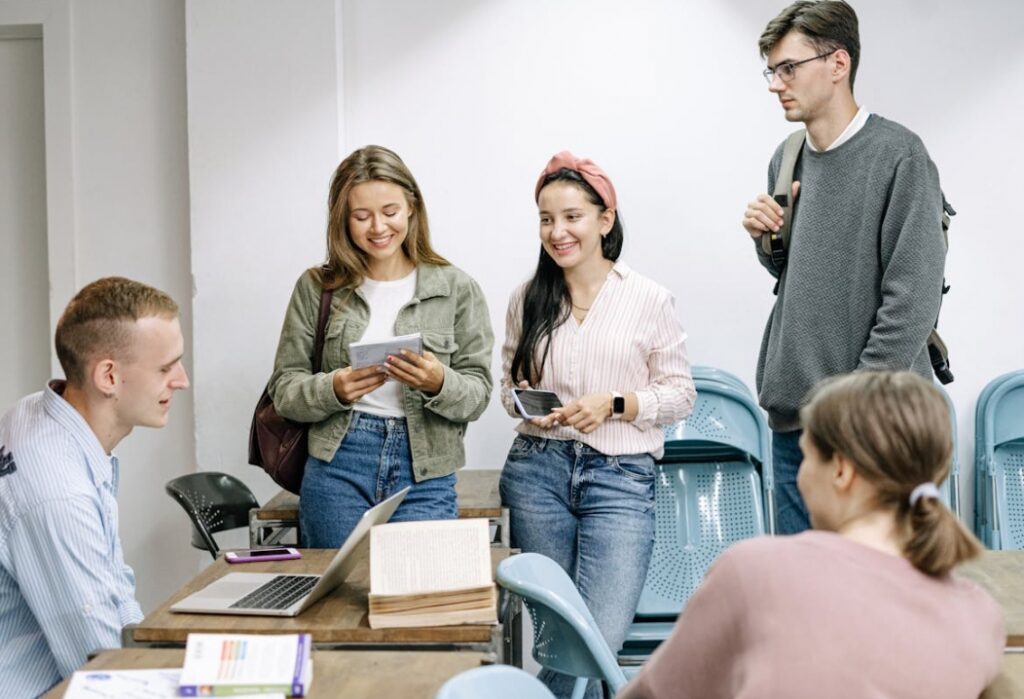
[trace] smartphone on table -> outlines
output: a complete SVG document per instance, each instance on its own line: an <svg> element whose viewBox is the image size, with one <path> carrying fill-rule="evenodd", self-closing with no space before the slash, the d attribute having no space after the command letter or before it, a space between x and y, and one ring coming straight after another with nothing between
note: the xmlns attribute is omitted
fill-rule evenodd
<svg viewBox="0 0 1024 699"><path fill-rule="evenodd" d="M529 419L545 417L555 408L563 407L559 398L555 392L531 389L512 388L513 398L518 411L524 418Z"/></svg>
<svg viewBox="0 0 1024 699"><path fill-rule="evenodd" d="M244 549L225 552L225 558L228 563L239 563L282 560L296 559L301 558L301 554L297 549L288 547L275 547L277 548Z"/></svg>

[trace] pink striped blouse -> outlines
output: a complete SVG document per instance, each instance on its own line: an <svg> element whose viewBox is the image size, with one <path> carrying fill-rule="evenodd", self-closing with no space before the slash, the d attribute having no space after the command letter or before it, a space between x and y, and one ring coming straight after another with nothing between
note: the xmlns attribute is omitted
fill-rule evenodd
<svg viewBox="0 0 1024 699"><path fill-rule="evenodd" d="M607 420L591 433L583 434L574 428L561 426L545 430L524 421L515 429L522 434L565 440L578 440L605 454L614 455L649 453L658 459L664 452L663 426L682 420L691 413L696 395L685 347L686 335L675 315L674 300L669 291L619 262L614 265L583 322L579 323L571 316L552 333L550 353L537 389L554 391L564 403L591 393L616 391L622 394L635 393L638 400L638 413L634 421ZM502 402L509 414L518 417L511 395L511 364L521 332L525 282L511 295L506 320L506 336L502 351Z"/></svg>

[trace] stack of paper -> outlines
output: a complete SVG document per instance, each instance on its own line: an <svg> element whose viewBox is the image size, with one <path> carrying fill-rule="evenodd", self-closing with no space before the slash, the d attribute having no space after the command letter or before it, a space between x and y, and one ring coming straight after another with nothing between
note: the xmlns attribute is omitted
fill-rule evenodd
<svg viewBox="0 0 1024 699"><path fill-rule="evenodd" d="M311 638L310 634L273 635L208 634L189 634L187 642L184 667L181 674L179 696L233 696L275 692L302 698L308 691L312 679Z"/></svg>

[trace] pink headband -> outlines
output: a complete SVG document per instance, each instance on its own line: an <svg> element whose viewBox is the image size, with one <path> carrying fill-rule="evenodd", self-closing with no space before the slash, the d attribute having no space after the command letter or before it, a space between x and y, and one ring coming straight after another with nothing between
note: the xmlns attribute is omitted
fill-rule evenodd
<svg viewBox="0 0 1024 699"><path fill-rule="evenodd" d="M535 189L535 200L538 199L546 177L564 168L577 172L599 195L607 208L615 209L617 202L614 186L604 171L590 159L578 159L568 151L562 151L551 158L538 179Z"/></svg>

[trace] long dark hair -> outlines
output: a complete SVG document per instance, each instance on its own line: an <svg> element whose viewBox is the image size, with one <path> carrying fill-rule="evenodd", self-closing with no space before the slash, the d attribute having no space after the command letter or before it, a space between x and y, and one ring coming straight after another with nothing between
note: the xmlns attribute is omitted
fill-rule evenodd
<svg viewBox="0 0 1024 699"><path fill-rule="evenodd" d="M552 332L568 319L571 311L571 298L562 270L541 246L537 269L526 288L522 305L522 331L512 360L510 374L514 384L524 380L535 386L540 381L550 348L550 339ZM584 192L591 203L599 207L602 212L607 209L606 204L592 187L574 170L563 168L545 177L541 189L556 181L568 182L578 187ZM602 239L601 248L603 257L614 262L620 255L623 243L623 226L617 210L612 228ZM543 351L539 350L543 342Z"/></svg>

